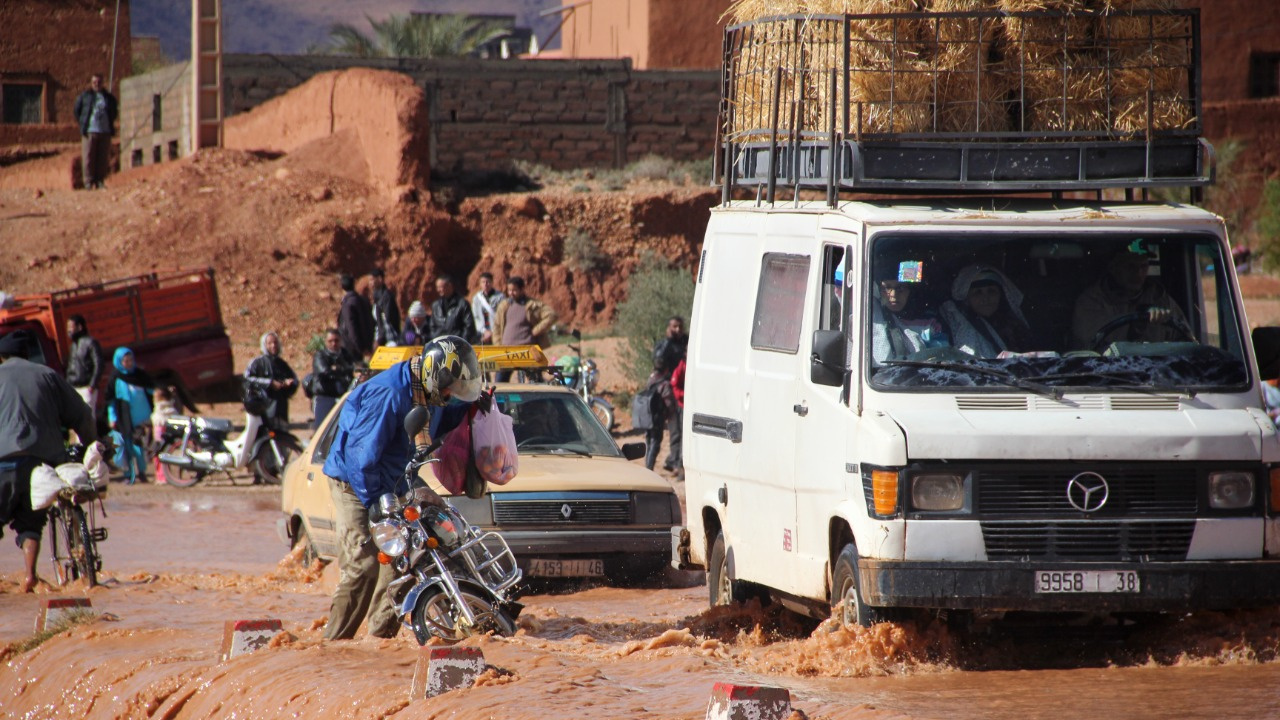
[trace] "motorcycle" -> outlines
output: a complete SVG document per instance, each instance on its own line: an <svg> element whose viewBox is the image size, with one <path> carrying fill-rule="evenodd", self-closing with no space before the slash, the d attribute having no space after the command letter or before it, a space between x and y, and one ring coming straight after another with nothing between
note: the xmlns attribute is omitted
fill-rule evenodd
<svg viewBox="0 0 1280 720"><path fill-rule="evenodd" d="M567 345L577 355L564 358L550 369L555 382L571 387L583 400L607 431L612 431L615 423L614 408L607 400L595 394L599 378L599 371L596 360L582 357L581 331L575 329L570 332L579 343Z"/></svg>
<svg viewBox="0 0 1280 720"><path fill-rule="evenodd" d="M409 488L406 494L385 493L371 512L370 533L379 550L379 560L392 565L399 576L388 585L388 593L404 625L411 627L420 646L435 637L452 643L476 634L493 632L506 637L516 633L515 619L523 607L514 600L515 588L523 576L506 541L499 534L471 526L446 498L441 506L432 503L438 497L418 478L418 468L438 460L428 457L435 446L421 447L406 466L403 480ZM405 429L413 438L425 427L428 415L424 408L415 408L405 420Z"/></svg>
<svg viewBox="0 0 1280 720"><path fill-rule="evenodd" d="M265 416L270 402L257 379L246 378L247 391L243 403L245 414L245 428L235 439L228 439L233 424L228 419L178 415L168 418L161 436L158 460L164 466L167 483L182 488L192 487L207 475L217 472L229 473L240 468L250 467L257 482L280 485L284 469L293 454L303 452L300 441L285 429L274 426Z"/></svg>

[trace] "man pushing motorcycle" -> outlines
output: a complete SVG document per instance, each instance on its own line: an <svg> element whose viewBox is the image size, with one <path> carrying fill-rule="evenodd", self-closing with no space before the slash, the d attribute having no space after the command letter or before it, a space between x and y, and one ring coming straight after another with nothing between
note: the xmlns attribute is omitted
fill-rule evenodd
<svg viewBox="0 0 1280 720"><path fill-rule="evenodd" d="M409 438L403 428L405 418L415 406L427 407L432 416L425 433L425 445L434 443L459 423L472 402L491 403L492 393L481 399L482 377L474 348L459 336L441 336L426 344L421 355L396 364L351 391L339 414L337 431L324 466L334 500L340 576L333 598L324 638L331 640L352 639L367 614L369 635L384 638L394 637L401 623L386 590L394 575L392 567L378 563L377 550L369 535L369 512L382 494L397 492L397 483L415 450L415 439ZM452 399L468 403L445 408Z"/></svg>

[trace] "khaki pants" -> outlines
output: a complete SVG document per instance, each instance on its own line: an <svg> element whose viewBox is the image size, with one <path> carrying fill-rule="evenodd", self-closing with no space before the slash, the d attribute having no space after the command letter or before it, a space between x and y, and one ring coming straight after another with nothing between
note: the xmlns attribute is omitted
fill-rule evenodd
<svg viewBox="0 0 1280 720"><path fill-rule="evenodd" d="M340 578L332 598L331 609L324 637L329 640L352 639L367 613L369 635L388 638L395 636L400 626L400 621L386 591L387 586L394 577L394 569L389 565L381 565L377 560L377 549L368 532L368 513L348 484L328 478L335 508Z"/></svg>
<svg viewBox="0 0 1280 720"><path fill-rule="evenodd" d="M86 189L102 185L109 171L109 157L111 142L111 135L107 133L89 133L82 137L82 161L83 183Z"/></svg>

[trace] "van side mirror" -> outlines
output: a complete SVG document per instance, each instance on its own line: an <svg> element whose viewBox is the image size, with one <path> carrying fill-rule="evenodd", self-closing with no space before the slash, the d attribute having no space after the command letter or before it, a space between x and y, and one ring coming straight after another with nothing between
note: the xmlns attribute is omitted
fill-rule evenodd
<svg viewBox="0 0 1280 720"><path fill-rule="evenodd" d="M845 359L845 334L838 330L818 330L813 333L810 378L814 384L842 387L846 370Z"/></svg>
<svg viewBox="0 0 1280 720"><path fill-rule="evenodd" d="M1280 327L1259 327L1253 329L1251 335L1259 373L1262 380L1280 377Z"/></svg>
<svg viewBox="0 0 1280 720"><path fill-rule="evenodd" d="M621 448L624 458L628 460L636 460L644 457L646 452L647 447L645 442L635 442L623 444Z"/></svg>
<svg viewBox="0 0 1280 720"><path fill-rule="evenodd" d="M409 437L411 442L426 426L429 421L429 413L426 407L420 406L414 406L407 415L404 421L404 428Z"/></svg>

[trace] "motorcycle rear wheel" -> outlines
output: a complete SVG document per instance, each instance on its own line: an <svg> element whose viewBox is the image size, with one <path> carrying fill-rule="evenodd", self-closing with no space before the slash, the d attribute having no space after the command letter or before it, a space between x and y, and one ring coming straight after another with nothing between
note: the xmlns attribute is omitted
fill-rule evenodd
<svg viewBox="0 0 1280 720"><path fill-rule="evenodd" d="M265 484L278 485L282 484L284 470L293 455L301 453L301 448L289 442L277 439L276 442L283 462L278 464L270 443L263 444L251 462L251 468L254 475L255 481Z"/></svg>
<svg viewBox="0 0 1280 720"><path fill-rule="evenodd" d="M162 461L166 484L181 488L189 488L199 482L204 476L203 472L190 468ZM179 438L166 444L160 449L159 454L182 455L182 442ZM200 451L198 443L194 439L188 441L187 450Z"/></svg>
<svg viewBox="0 0 1280 720"><path fill-rule="evenodd" d="M590 409L600 423L607 431L612 432L615 424L614 412L602 402L597 399L593 398L590 404Z"/></svg>
<svg viewBox="0 0 1280 720"><path fill-rule="evenodd" d="M459 627L459 613L443 587L432 588L419 598L411 614L412 625L419 644L424 646L433 636L448 642L457 642L473 635L491 632L504 637L513 636L517 630L515 621L502 609L492 609L488 601L465 586L460 589L463 601L467 603L476 619L475 627Z"/></svg>

